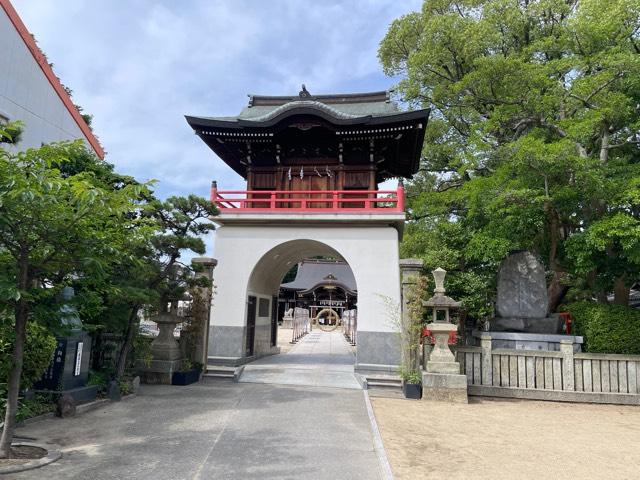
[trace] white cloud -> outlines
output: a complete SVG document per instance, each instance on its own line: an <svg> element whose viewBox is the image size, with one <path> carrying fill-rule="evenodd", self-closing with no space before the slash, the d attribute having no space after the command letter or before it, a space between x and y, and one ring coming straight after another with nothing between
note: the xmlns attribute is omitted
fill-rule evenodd
<svg viewBox="0 0 640 480"><path fill-rule="evenodd" d="M143 0L97 2L89 0L13 0L14 6L49 58L62 81L74 90L74 100L94 116L94 129L108 153L107 160L116 165L117 170L142 180L154 178L159 181L157 191L161 196L195 193L206 197L211 179L217 179L222 188L241 188L243 182L195 136L183 118L185 114L218 116L237 114L246 103L248 93L275 94L296 94L303 82L312 93L352 92L388 89L394 82L383 75L376 56L378 45L392 20L421 6L421 0L302 1L298 0L157 1Z"/></svg>

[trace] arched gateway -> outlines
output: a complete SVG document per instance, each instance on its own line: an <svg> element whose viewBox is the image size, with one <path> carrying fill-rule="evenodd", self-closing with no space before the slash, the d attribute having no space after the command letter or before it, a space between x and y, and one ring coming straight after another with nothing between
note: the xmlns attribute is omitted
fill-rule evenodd
<svg viewBox="0 0 640 480"><path fill-rule="evenodd" d="M395 327L389 319L389 302L400 303L400 282L398 246L405 217L402 182L396 191L379 191L378 183L392 177L409 177L416 172L429 111L400 112L385 92L358 94L310 96L304 89L298 97L251 96L249 104L237 118L187 117L188 122L209 147L247 181L247 191L221 191L213 182L211 195L221 212L215 220L220 226L216 234L215 252L218 262L215 278L217 289L212 309L208 355L222 362L240 364L259 356L277 352L273 332L277 311L277 294L284 275L295 264L308 257L327 256L343 260L351 267L357 286L357 349L356 370L375 370L395 368L399 361L399 347Z"/></svg>

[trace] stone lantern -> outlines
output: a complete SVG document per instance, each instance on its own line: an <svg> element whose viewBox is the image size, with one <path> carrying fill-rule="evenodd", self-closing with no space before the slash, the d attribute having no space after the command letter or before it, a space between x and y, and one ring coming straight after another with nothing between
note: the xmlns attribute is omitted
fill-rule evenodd
<svg viewBox="0 0 640 480"><path fill-rule="evenodd" d="M444 280L446 273L444 269L438 268L432 272L436 284L433 297L422 304L427 308L431 308L433 313L433 321L426 326L435 338L435 344L426 366L426 372L423 372L423 400L445 401L467 403L467 385L466 376L460 373L460 364L455 361L455 357L448 344L450 333L457 330L457 326L450 322L450 311L460 307L460 303L445 295Z"/></svg>
<svg viewBox="0 0 640 480"><path fill-rule="evenodd" d="M175 302L169 311L161 312L150 319L158 325L159 330L159 334L153 341L151 345L151 353L153 358L149 365L144 365L142 369L142 376L144 383L157 384L171 384L173 373L180 370L182 366L183 359L180 347L173 334L177 324L184 320L177 315L177 302Z"/></svg>

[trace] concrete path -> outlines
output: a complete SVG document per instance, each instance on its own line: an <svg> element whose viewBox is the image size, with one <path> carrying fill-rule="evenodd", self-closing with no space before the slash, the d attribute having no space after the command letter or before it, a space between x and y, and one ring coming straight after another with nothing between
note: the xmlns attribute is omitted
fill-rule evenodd
<svg viewBox="0 0 640 480"><path fill-rule="evenodd" d="M46 467L8 477L17 479L76 479L80 480L133 479L143 480L210 479L381 479L381 474L362 391L343 389L245 384L215 380L184 387L170 386L143 386L139 395L69 419L50 419L20 428L19 434L62 446L63 459Z"/></svg>
<svg viewBox="0 0 640 480"><path fill-rule="evenodd" d="M258 383L311 386L335 388L363 389L354 376L355 355L352 346L348 344L341 331L325 332L317 329L305 336L287 353L266 357L246 365L238 381L245 383Z"/></svg>

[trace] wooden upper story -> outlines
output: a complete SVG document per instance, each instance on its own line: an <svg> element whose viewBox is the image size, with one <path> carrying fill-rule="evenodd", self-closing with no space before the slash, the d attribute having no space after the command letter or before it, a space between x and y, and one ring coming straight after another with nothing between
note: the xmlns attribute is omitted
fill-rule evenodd
<svg viewBox="0 0 640 480"><path fill-rule="evenodd" d="M380 182L392 177L409 178L417 171L429 110L401 112L391 99L388 92L313 96L304 88L296 97L272 96L250 96L249 105L236 117L186 117L196 134L226 163L247 181L247 191L235 193L244 193L244 203L232 208L220 201L220 208L333 209L356 208L355 203L341 200L362 197L361 191L374 192ZM375 200L371 202L357 203L363 207L380 208L384 202ZM306 198L328 200L324 202L285 201ZM257 198L270 198L270 204L251 201ZM362 198L378 198L369 194ZM223 194L215 188L216 195Z"/></svg>

